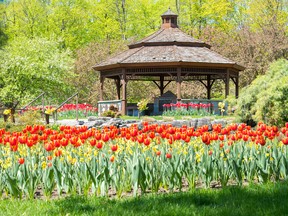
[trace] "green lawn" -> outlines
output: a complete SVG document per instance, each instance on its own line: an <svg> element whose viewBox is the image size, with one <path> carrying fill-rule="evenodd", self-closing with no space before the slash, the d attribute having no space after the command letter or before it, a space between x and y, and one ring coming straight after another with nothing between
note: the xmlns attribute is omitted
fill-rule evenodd
<svg viewBox="0 0 288 216"><path fill-rule="evenodd" d="M0 215L50 215L105 215L163 215L226 215L250 215L255 216L271 215L275 216L288 215L288 181L282 183L261 185L255 185L244 187L231 186L225 189L198 189L192 192L155 195L150 194L137 198L123 198L119 200L113 199L90 197L87 198L79 196L48 201L38 200L0 200Z"/></svg>

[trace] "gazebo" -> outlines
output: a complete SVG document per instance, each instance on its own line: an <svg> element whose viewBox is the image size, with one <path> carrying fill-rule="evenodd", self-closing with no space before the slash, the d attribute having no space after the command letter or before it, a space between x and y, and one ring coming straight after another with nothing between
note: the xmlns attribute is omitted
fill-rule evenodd
<svg viewBox="0 0 288 216"><path fill-rule="evenodd" d="M163 95L165 89L168 84L174 80L177 84L176 94L178 101L181 101L181 82L184 81L198 80L207 88L207 98L211 99L211 89L214 82L218 79L223 80L225 84L225 97L229 96L229 91L230 79L235 85L235 96L238 97L239 91L239 72L246 68L210 49L211 46L186 34L178 28L177 21L178 15L172 12L169 8L165 13L161 15L162 19L162 24L161 29L149 36L135 43L128 45L129 49L94 66L95 70L100 72L100 101L103 101L104 81L106 78L113 79L116 85L118 100L122 100L122 113L126 115L127 101L127 82L134 80L151 81L155 83L160 91L160 95ZM119 93L122 87L122 97Z"/></svg>

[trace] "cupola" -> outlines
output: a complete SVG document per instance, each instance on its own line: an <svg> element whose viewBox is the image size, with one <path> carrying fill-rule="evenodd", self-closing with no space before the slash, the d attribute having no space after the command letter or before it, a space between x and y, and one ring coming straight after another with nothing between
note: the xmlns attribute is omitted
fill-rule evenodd
<svg viewBox="0 0 288 216"><path fill-rule="evenodd" d="M162 19L162 24L161 28L163 29L170 28L178 28L177 21L177 19L178 15L174 13L170 10L170 7L166 12L161 15Z"/></svg>

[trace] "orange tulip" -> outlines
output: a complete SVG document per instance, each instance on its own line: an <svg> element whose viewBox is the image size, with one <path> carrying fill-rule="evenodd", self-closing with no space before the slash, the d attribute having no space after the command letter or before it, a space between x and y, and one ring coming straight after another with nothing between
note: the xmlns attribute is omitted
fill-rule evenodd
<svg viewBox="0 0 288 216"><path fill-rule="evenodd" d="M115 158L115 156L113 154L110 158L110 161L113 162L114 162Z"/></svg>
<svg viewBox="0 0 288 216"><path fill-rule="evenodd" d="M55 154L56 157L60 157L62 155L62 151L59 149L60 150L56 150L54 154Z"/></svg>

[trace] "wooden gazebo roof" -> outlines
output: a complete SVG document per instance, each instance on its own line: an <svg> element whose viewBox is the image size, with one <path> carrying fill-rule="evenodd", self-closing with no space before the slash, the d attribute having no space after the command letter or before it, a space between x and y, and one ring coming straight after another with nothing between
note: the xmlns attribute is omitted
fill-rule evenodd
<svg viewBox="0 0 288 216"><path fill-rule="evenodd" d="M224 79L226 86L226 97L229 93L229 80L232 79L236 86L236 97L238 94L238 84L239 72L246 68L212 50L210 45L188 35L179 29L177 23L177 15L169 9L162 16L162 24L161 29L149 36L135 43L128 45L129 49L94 66L95 70L100 71L100 78L103 87L104 78L111 78L115 80L117 85L118 97L120 97L120 85L129 80L151 80L158 86L162 95L165 87L169 84L164 85L164 81L168 82L173 81L177 81L177 98L181 99L180 85L183 80L198 80L206 86L207 90L208 98L210 98L210 91L213 84L216 79Z"/></svg>
<svg viewBox="0 0 288 216"><path fill-rule="evenodd" d="M162 28L151 35L135 43L128 45L129 49L118 55L108 59L93 67L94 69L99 71L112 69L122 67L140 66L140 64L153 64L157 63L158 66L168 64L169 66L183 64L181 65L194 66L217 67L229 68L237 70L244 70L244 67L229 59L211 50L210 45L188 35L178 28L177 23L173 26L163 23ZM168 16L178 16L169 10L162 15L162 18Z"/></svg>

